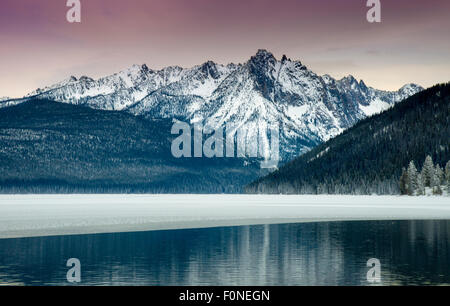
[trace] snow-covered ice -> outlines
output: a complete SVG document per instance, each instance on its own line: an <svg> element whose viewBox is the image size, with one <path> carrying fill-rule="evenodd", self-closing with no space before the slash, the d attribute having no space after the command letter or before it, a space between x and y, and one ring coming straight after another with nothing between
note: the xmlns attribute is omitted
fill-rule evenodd
<svg viewBox="0 0 450 306"><path fill-rule="evenodd" d="M226 226L325 221L371 220L405 220L450 219L450 197L444 197L357 196L313 196L249 195L0 195L0 238L10 238L55 235L103 233Z"/></svg>

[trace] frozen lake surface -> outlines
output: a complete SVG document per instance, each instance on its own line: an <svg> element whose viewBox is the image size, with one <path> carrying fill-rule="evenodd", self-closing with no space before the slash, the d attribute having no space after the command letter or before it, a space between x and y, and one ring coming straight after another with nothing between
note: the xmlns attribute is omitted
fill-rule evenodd
<svg viewBox="0 0 450 306"><path fill-rule="evenodd" d="M214 227L244 225L275 224L326 221L385 220L450 220L450 197L358 196L295 196L267 195L0 195L0 238L13 238L43 236L147 231L158 230Z"/></svg>

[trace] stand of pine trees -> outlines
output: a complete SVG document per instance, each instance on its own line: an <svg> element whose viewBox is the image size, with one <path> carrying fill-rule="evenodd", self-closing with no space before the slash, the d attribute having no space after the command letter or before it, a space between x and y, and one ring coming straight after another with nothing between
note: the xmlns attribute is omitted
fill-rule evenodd
<svg viewBox="0 0 450 306"><path fill-rule="evenodd" d="M408 168L403 168L402 174L400 178L399 185L400 191L402 195L426 195L428 187L433 195L442 195L446 189L448 195L450 192L450 161L448 161L444 171L439 164L434 165L433 161L431 156L427 156L420 172L417 169L413 161L410 162Z"/></svg>

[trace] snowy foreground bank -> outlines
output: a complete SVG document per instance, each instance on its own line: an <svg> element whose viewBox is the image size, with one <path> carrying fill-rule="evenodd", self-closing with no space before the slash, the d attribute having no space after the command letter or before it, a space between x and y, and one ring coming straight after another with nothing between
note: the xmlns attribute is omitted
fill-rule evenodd
<svg viewBox="0 0 450 306"><path fill-rule="evenodd" d="M140 231L242 225L270 224L300 222L363 220L375 220L450 219L450 197L407 197L385 196L308 196L222 195L0 195L0 238L11 238L39 236Z"/></svg>

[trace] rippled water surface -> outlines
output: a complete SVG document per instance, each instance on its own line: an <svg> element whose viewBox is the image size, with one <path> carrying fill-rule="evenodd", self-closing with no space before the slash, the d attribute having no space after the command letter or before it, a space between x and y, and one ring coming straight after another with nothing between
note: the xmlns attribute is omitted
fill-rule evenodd
<svg viewBox="0 0 450 306"><path fill-rule="evenodd" d="M81 285L369 285L366 275L368 270L367 261L373 257L381 261L381 285L450 284L450 221L368 221L364 222L335 222L253 226L126 233L29 238L0 240L0 284L35 285L72 285L66 281L66 263L69 258L78 258L81 263Z"/></svg>

